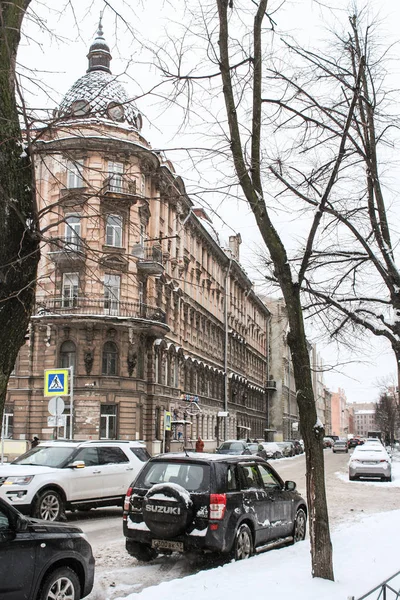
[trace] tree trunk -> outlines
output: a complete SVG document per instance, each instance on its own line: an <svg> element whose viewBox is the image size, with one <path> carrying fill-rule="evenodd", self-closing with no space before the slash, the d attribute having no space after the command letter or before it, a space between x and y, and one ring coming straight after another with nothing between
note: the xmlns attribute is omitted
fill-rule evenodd
<svg viewBox="0 0 400 600"><path fill-rule="evenodd" d="M293 305L288 313L290 332L288 336L288 344L290 348L297 393L297 400L299 409L301 433L305 444L306 466L306 484L309 512L309 526L312 557L312 575L331 580L334 579L332 560L332 554L325 486L323 445L324 429L322 423L318 422L316 407L312 385L310 357L304 330L303 317L299 295L286 289L286 296L290 295L286 302Z"/></svg>
<svg viewBox="0 0 400 600"><path fill-rule="evenodd" d="M24 343L34 301L35 284L39 257L39 240L35 207L35 191L32 164L29 154L24 149L16 100L15 65L22 21L30 0L8 0L0 2L0 194L0 427L1 427L8 380L14 366L20 348Z"/></svg>

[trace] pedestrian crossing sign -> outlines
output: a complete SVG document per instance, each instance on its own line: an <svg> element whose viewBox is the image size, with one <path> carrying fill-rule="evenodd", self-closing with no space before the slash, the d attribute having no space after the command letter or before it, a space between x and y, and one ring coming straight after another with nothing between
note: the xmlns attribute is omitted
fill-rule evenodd
<svg viewBox="0 0 400 600"><path fill-rule="evenodd" d="M44 396L57 396L68 395L68 379L69 369L54 369L52 370L46 370L44 380Z"/></svg>

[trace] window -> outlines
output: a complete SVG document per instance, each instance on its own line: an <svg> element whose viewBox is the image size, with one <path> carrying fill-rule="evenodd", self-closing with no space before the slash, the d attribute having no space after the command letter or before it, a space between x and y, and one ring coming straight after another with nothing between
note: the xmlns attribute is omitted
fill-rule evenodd
<svg viewBox="0 0 400 600"><path fill-rule="evenodd" d="M99 459L98 453L98 449L94 447L90 447L88 448L84 448L80 449L74 457L74 461L83 461L85 464L85 466L95 466L100 464Z"/></svg>
<svg viewBox="0 0 400 600"><path fill-rule="evenodd" d="M104 344L103 351L102 370L102 374L105 375L112 376L117 375L118 351L116 344L113 342L109 341Z"/></svg>
<svg viewBox="0 0 400 600"><path fill-rule="evenodd" d="M124 170L123 163L108 161L109 184L109 188L111 192L115 192L117 193L122 191L123 183L123 174Z"/></svg>
<svg viewBox="0 0 400 600"><path fill-rule="evenodd" d="M143 173L141 176L141 178L140 191L143 196L145 195L146 177Z"/></svg>
<svg viewBox="0 0 400 600"><path fill-rule="evenodd" d="M274 475L263 465L258 465L262 480L263 480L264 486L265 488L270 489L281 488L280 482L276 479Z"/></svg>
<svg viewBox="0 0 400 600"><path fill-rule="evenodd" d="M78 291L79 281L79 277L78 273L63 273L62 294L62 307L68 308L77 306Z"/></svg>
<svg viewBox="0 0 400 600"><path fill-rule="evenodd" d="M108 314L117 315L119 310L120 284L120 276L118 275L105 274L104 283L104 307L108 312Z"/></svg>
<svg viewBox="0 0 400 600"><path fill-rule="evenodd" d="M242 489L246 489L255 487L256 488L261 488L262 486L260 479L258 470L256 465L242 465L241 467L242 485Z"/></svg>
<svg viewBox="0 0 400 600"><path fill-rule="evenodd" d="M13 410L12 406L8 406L6 405L4 410L3 417L3 424L2 429L3 435L5 439L11 439L13 435Z"/></svg>
<svg viewBox="0 0 400 600"><path fill-rule="evenodd" d="M67 164L67 188L70 189L84 187L83 180L83 164L84 166L83 159L79 161L73 161L75 162L69 161Z"/></svg>
<svg viewBox="0 0 400 600"><path fill-rule="evenodd" d="M116 431L117 415L117 406L114 404L101 404L100 429L100 439L116 439L117 437Z"/></svg>
<svg viewBox="0 0 400 600"><path fill-rule="evenodd" d="M63 342L60 348L60 368L66 369L72 366L75 369L76 348L75 343L69 340L64 342Z"/></svg>
<svg viewBox="0 0 400 600"><path fill-rule="evenodd" d="M111 246L118 247L122 247L122 217L117 215L108 215L106 221L106 245Z"/></svg>
<svg viewBox="0 0 400 600"><path fill-rule="evenodd" d="M106 446L99 448L99 451L101 464L115 464L128 463L129 459L121 448L117 447L109 447Z"/></svg>
<svg viewBox="0 0 400 600"><path fill-rule="evenodd" d="M71 216L66 217L65 232L65 241L69 248L73 250L79 249L81 242L81 227L80 216Z"/></svg>

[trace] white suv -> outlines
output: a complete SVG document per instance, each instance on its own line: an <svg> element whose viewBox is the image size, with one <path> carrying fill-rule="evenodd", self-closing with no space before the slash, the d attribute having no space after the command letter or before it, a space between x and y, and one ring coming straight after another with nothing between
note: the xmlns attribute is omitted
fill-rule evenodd
<svg viewBox="0 0 400 600"><path fill-rule="evenodd" d="M88 510L95 507L117 505L122 507L127 488L150 457L144 444L136 441L91 440L82 442L70 441L54 441L42 442L9 464L0 464L0 496L22 512L31 516L49 521L65 520L65 510Z"/></svg>

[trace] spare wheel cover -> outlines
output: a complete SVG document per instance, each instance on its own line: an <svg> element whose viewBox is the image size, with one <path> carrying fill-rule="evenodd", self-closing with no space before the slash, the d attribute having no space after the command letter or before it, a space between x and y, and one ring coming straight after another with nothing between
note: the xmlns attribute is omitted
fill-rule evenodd
<svg viewBox="0 0 400 600"><path fill-rule="evenodd" d="M193 518L193 504L188 491L178 484L156 484L149 490L144 498L143 505L143 518L150 531L154 534L163 538L172 538L184 532Z"/></svg>

